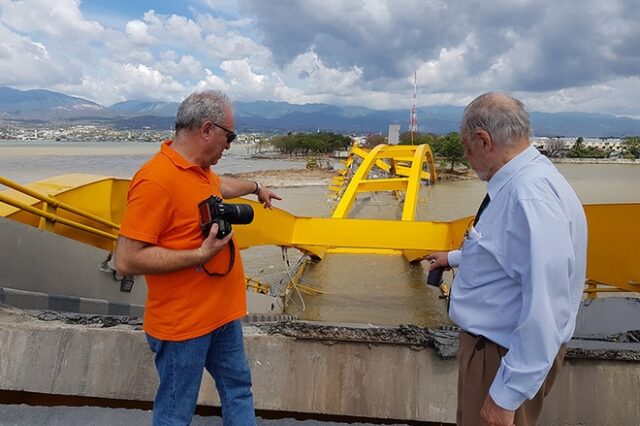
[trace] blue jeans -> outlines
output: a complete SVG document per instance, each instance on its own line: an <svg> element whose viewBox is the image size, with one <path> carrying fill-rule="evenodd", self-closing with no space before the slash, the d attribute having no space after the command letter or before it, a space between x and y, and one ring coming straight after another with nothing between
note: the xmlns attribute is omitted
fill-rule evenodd
<svg viewBox="0 0 640 426"><path fill-rule="evenodd" d="M222 326L208 334L198 338L177 342L160 340L147 335L149 346L155 354L155 363L160 380L153 407L153 425L189 425L195 410L204 368L211 374L215 381L221 403L223 422L224 426L255 426L256 422L252 397L250 371L243 344L242 326L238 319Z"/></svg>

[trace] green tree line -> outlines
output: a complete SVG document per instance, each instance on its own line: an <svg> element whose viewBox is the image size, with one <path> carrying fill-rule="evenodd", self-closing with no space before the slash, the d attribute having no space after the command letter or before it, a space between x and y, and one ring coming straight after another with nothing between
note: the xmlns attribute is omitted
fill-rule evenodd
<svg viewBox="0 0 640 426"><path fill-rule="evenodd" d="M347 149L351 143L351 137L329 132L321 132L317 133L293 133L273 137L269 141L274 148L283 153L290 155L315 155L329 153L334 151ZM431 133L415 133L413 139L413 145L429 144L435 156L447 163L449 170L453 171L456 166L465 164L463 146L458 132L451 132L445 135L439 135ZM579 137L568 151L555 153L554 156L566 156L570 158L608 158L612 152L611 148L604 150L586 145L583 138ZM640 158L640 136L624 137L622 158ZM367 139L367 146L372 147L381 143L386 143L386 138L382 135L370 135ZM411 143L410 133L406 132L400 135L400 144L407 145Z"/></svg>
<svg viewBox="0 0 640 426"><path fill-rule="evenodd" d="M633 136L624 138L623 142L624 148L624 152L626 157L631 158L640 159L640 136Z"/></svg>
<svg viewBox="0 0 640 426"><path fill-rule="evenodd" d="M431 133L418 133L414 134L413 145L429 144L435 156L445 161L448 165L449 170L453 172L457 165L466 164L464 157L464 149L458 132L451 132L445 135L438 135ZM399 143L403 145L407 145L411 143L410 133L407 132L400 135L400 139Z"/></svg>
<svg viewBox="0 0 640 426"><path fill-rule="evenodd" d="M288 155L301 155L329 153L338 150L347 149L351 143L351 137L328 132L320 132L318 133L292 133L285 135L274 136L270 140L271 145L277 150Z"/></svg>

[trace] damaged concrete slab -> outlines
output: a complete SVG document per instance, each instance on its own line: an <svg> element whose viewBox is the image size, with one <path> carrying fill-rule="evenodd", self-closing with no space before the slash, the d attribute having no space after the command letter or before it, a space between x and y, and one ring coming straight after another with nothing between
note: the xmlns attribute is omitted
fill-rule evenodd
<svg viewBox="0 0 640 426"><path fill-rule="evenodd" d="M281 322L246 324L244 328L246 346L253 375L256 409L265 410L387 419L406 421L455 422L455 411L457 366L454 358L457 342L457 331L453 328L434 330L411 326L388 327L285 321ZM152 401L157 381L151 354L147 347L139 318L26 311L5 307L0 310L0 389L9 390L141 401ZM640 387L640 343L632 341L636 335L633 330L616 331L617 338L595 340L590 336L572 341L567 358L543 414L542 424L584 425L625 424L640 417L640 405L629 400ZM207 375L198 398L201 405L219 404L211 379ZM625 342L618 341L622 335L628 336Z"/></svg>

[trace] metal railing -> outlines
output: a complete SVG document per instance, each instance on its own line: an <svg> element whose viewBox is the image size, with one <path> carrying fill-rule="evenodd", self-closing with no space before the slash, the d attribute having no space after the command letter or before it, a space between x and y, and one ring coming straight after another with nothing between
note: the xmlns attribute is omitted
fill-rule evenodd
<svg viewBox="0 0 640 426"><path fill-rule="evenodd" d="M60 223L73 228L77 229L105 238L113 240L117 240L117 232L111 233L60 216L56 214L58 209L64 210L108 227L116 231L120 229L120 225L72 206L62 202L50 196L38 192L4 177L0 176L0 184L4 185L17 191L39 200L43 202L43 209L39 209L21 201L16 200L4 194L0 194L0 202L7 204L40 217L50 224Z"/></svg>

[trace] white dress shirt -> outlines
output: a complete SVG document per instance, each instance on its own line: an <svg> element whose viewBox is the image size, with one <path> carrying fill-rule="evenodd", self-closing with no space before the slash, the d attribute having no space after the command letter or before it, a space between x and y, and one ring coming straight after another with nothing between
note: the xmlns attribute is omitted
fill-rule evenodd
<svg viewBox="0 0 640 426"><path fill-rule="evenodd" d="M584 288L586 265L587 226L583 208L573 189L550 161L533 147L529 147L498 170L487 185L491 200L481 216L475 228L469 231L461 250L449 252L449 264L459 269L451 288L450 317L461 329L486 338L508 349L503 359L490 389L491 398L504 409L516 410L526 399L534 397L545 378L562 343L569 341L574 331L576 316Z"/></svg>

